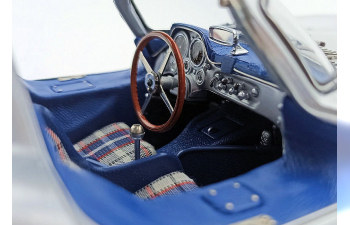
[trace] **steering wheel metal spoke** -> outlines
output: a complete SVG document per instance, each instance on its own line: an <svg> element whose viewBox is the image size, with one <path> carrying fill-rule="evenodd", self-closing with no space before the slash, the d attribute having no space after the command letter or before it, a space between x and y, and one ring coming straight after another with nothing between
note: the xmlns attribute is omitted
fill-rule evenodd
<svg viewBox="0 0 350 225"><path fill-rule="evenodd" d="M164 90L162 86L160 84L160 95L162 99L167 107L170 113L171 114L172 114L174 110Z"/></svg>
<svg viewBox="0 0 350 225"><path fill-rule="evenodd" d="M162 75L169 59L172 52L171 48L168 48L168 49L161 65L158 71L159 74Z"/></svg>
<svg viewBox="0 0 350 225"><path fill-rule="evenodd" d="M145 68L147 72L148 73L152 73L153 71L153 70L144 56L141 50L139 56L139 57L141 60L141 61Z"/></svg>
<svg viewBox="0 0 350 225"><path fill-rule="evenodd" d="M143 105L141 110L143 114L144 114L144 113L147 108L147 105L148 107L150 100L151 102L152 96L154 94L150 93L146 93L146 98Z"/></svg>

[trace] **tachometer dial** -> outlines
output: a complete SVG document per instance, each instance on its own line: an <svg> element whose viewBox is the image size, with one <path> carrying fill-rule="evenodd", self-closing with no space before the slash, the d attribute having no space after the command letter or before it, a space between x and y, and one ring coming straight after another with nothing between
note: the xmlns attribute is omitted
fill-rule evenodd
<svg viewBox="0 0 350 225"><path fill-rule="evenodd" d="M204 46L203 42L199 39L196 39L192 41L190 47L190 58L194 66L199 66L203 63L204 59L204 54L205 54L204 50Z"/></svg>
<svg viewBox="0 0 350 225"><path fill-rule="evenodd" d="M186 33L182 31L180 31L175 35L174 39L181 53L182 58L185 58L187 55L189 44L188 38Z"/></svg>

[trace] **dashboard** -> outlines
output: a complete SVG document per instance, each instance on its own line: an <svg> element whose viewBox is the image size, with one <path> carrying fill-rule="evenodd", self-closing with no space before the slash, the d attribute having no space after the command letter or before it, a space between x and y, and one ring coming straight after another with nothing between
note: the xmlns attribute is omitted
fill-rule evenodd
<svg viewBox="0 0 350 225"><path fill-rule="evenodd" d="M244 64L237 63L239 58L235 57L230 54L232 47L228 53L224 51L227 46L220 48L219 54L210 49L211 41L206 35L204 29L182 26L175 26L171 29L170 34L178 46L183 59L186 76L186 101L192 101L205 100L209 91L218 95L228 100L244 106L268 118L273 122L278 125L280 121L280 109L284 94L279 90L278 86L273 83L258 77L253 73L249 73L249 58L249 54L254 58L254 53L250 51L245 58ZM163 73L177 77L177 71L175 59L171 56ZM163 60L165 55L166 50L163 50L156 59L155 67L159 66ZM172 94L177 95L177 88L169 90ZM227 62L233 62L228 66ZM247 64L247 70L243 67ZM222 65L224 61L227 65Z"/></svg>

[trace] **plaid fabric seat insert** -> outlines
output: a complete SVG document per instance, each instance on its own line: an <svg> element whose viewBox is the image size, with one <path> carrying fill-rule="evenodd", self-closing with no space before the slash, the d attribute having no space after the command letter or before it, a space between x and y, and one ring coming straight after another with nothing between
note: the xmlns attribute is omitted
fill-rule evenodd
<svg viewBox="0 0 350 225"><path fill-rule="evenodd" d="M135 195L141 198L146 199L153 199L160 196L173 195L179 194L185 192L191 191L197 189L198 187L195 182L182 172L176 171L165 175L152 182L139 190L135 192Z"/></svg>
<svg viewBox="0 0 350 225"><path fill-rule="evenodd" d="M129 127L123 123L113 123L95 132L74 145L75 150L84 158L90 158L96 160L109 166L112 166L133 161L134 159L134 142L129 133ZM135 192L134 194L139 197L146 200L155 198L161 196L173 195L194 190L198 188L195 182L185 174L179 171L177 171L164 175ZM65 164L71 168L76 169L80 168L71 160L64 147L60 139L50 128L46 128L46 130L53 142L57 151L57 155L61 160ZM148 143L143 141L141 144L141 156L142 158L156 154L154 147Z"/></svg>
<svg viewBox="0 0 350 225"><path fill-rule="evenodd" d="M74 147L79 154L83 157L98 161L108 166L112 166L130 162L135 159L134 146L134 141L130 135L130 127L124 123L113 123L98 130L93 133L87 137L75 144ZM157 154L154 148L151 144L146 142L141 140L141 148L140 157L142 158Z"/></svg>
<svg viewBox="0 0 350 225"><path fill-rule="evenodd" d="M46 131L54 144L58 155L61 160L61 162L70 167L75 169L79 168L69 157L69 156L60 139L51 129L47 127L46 130Z"/></svg>

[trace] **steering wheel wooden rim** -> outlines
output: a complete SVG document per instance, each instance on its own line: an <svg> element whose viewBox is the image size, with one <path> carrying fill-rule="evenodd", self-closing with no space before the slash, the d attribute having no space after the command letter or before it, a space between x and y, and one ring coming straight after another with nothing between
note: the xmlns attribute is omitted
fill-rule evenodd
<svg viewBox="0 0 350 225"><path fill-rule="evenodd" d="M180 117L183 107L185 96L186 87L185 82L185 76L184 65L182 57L179 49L177 45L173 39L167 34L163 32L159 31L152 31L143 37L140 41L136 49L132 64L131 73L131 92L133 104L136 114L140 122L143 126L149 130L156 132L165 132L172 128ZM162 39L169 47L173 54L176 61L177 66L178 82L178 90L176 102L175 107L168 121L161 125L155 125L149 122L143 114L139 101L137 87L137 76L139 56L143 56L142 51L150 41L157 38ZM167 62L163 62L164 68ZM164 60L168 61L168 58ZM147 69L150 69L149 65ZM159 74L160 76L163 74Z"/></svg>

